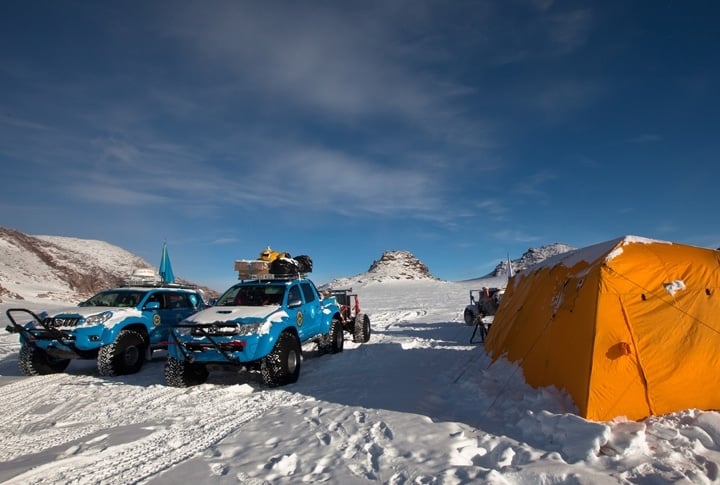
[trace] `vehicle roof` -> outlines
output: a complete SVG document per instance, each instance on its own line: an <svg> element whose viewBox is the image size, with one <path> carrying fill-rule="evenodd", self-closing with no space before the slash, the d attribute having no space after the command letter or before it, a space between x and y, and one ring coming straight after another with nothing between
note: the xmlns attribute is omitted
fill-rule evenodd
<svg viewBox="0 0 720 485"><path fill-rule="evenodd" d="M126 287L119 287L107 289L102 291L160 291L160 290L164 291L183 292L199 293L199 290L195 288L182 287L168 286L128 286Z"/></svg>
<svg viewBox="0 0 720 485"><path fill-rule="evenodd" d="M252 279L242 280L233 286L250 285L260 285L277 284L288 285L294 282L312 282L306 278L268 278L266 279Z"/></svg>

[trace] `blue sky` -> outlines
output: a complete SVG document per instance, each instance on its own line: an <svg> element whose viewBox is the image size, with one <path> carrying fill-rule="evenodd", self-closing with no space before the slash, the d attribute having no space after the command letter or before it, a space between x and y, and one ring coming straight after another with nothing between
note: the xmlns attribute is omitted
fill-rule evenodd
<svg viewBox="0 0 720 485"><path fill-rule="evenodd" d="M459 280L485 275L508 254L515 259L529 248L557 242L580 247L630 234L709 247L720 247L718 216L720 121L719 3L714 1L563 1L541 0L455 1L122 1L1 1L0 7L0 225L30 234L46 234L105 240L159 264L163 240L167 242L176 275L221 290L235 281L234 259L254 258L265 246L314 258L316 283L364 272L387 249L411 250L440 279Z"/></svg>

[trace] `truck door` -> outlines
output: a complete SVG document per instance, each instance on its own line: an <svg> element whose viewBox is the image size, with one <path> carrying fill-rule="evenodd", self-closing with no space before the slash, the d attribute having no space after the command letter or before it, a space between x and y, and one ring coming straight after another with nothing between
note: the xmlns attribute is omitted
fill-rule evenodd
<svg viewBox="0 0 720 485"><path fill-rule="evenodd" d="M157 312L160 322L150 336L151 344L162 344L166 343L169 337L169 329L191 314L195 312L195 308L185 293L160 291L153 294L147 301L159 301L160 307Z"/></svg>
<svg viewBox="0 0 720 485"><path fill-rule="evenodd" d="M287 299L286 308L291 322L295 322L301 342L305 341L312 334L306 329L308 328L305 324L306 317L305 314L305 306L300 287L296 284L292 284L289 288L287 294Z"/></svg>
<svg viewBox="0 0 720 485"><path fill-rule="evenodd" d="M321 326L322 322L322 318L320 302L315 291L309 283L305 282L301 282L300 285L305 303L305 325L307 326L308 330L313 332L314 335L322 332Z"/></svg>

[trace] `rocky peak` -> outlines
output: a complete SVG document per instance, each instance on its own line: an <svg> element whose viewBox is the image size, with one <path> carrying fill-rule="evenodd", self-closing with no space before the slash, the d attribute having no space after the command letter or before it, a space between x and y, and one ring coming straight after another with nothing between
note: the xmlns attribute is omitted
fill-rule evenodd
<svg viewBox="0 0 720 485"><path fill-rule="evenodd" d="M553 256L574 250L574 247L560 243L555 243L537 248L530 248L518 259L512 260L511 262L514 274L541 262ZM494 276L499 276L507 274L508 261L501 261L491 274Z"/></svg>
<svg viewBox="0 0 720 485"><path fill-rule="evenodd" d="M375 260L371 265L367 273L370 275L379 276L395 279L436 279L429 271L428 267L412 254L408 251L398 250L393 251L385 251L379 260Z"/></svg>

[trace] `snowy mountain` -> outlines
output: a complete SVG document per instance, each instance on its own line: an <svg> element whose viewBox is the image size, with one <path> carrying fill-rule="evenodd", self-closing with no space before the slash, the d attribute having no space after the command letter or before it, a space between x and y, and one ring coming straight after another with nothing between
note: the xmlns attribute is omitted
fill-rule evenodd
<svg viewBox="0 0 720 485"><path fill-rule="evenodd" d="M513 273L517 273L543 261L553 256L574 250L574 247L560 243L554 243L538 248L530 248L518 259L511 260ZM507 261L501 261L496 267L487 277L496 276L502 276L507 274Z"/></svg>
<svg viewBox="0 0 720 485"><path fill-rule="evenodd" d="M405 250L390 250L384 252L380 259L373 261L367 272L363 273L347 278L339 278L328 283L325 287L336 287L336 288L371 282L383 282L397 280L438 280L430 272L427 266L410 252Z"/></svg>
<svg viewBox="0 0 720 485"><path fill-rule="evenodd" d="M141 269L157 271L155 267L145 260L123 249L103 241L54 236L30 236L15 230L0 227L0 302L11 300L76 302L89 297L103 289L119 285L135 271Z"/></svg>
<svg viewBox="0 0 720 485"><path fill-rule="evenodd" d="M380 259L373 261L368 271L351 277L339 278L328 283L322 288L332 288L351 287L355 285L365 285L371 282L381 282L404 280L439 280L431 274L427 266L410 252L405 250L384 251ZM519 258L511 261L514 273L524 270L553 256L576 249L571 246L560 243L554 243L537 248L530 248ZM501 261L491 273L478 279L468 280L469 281L485 280L492 286L503 286L496 278L506 278L508 261Z"/></svg>

